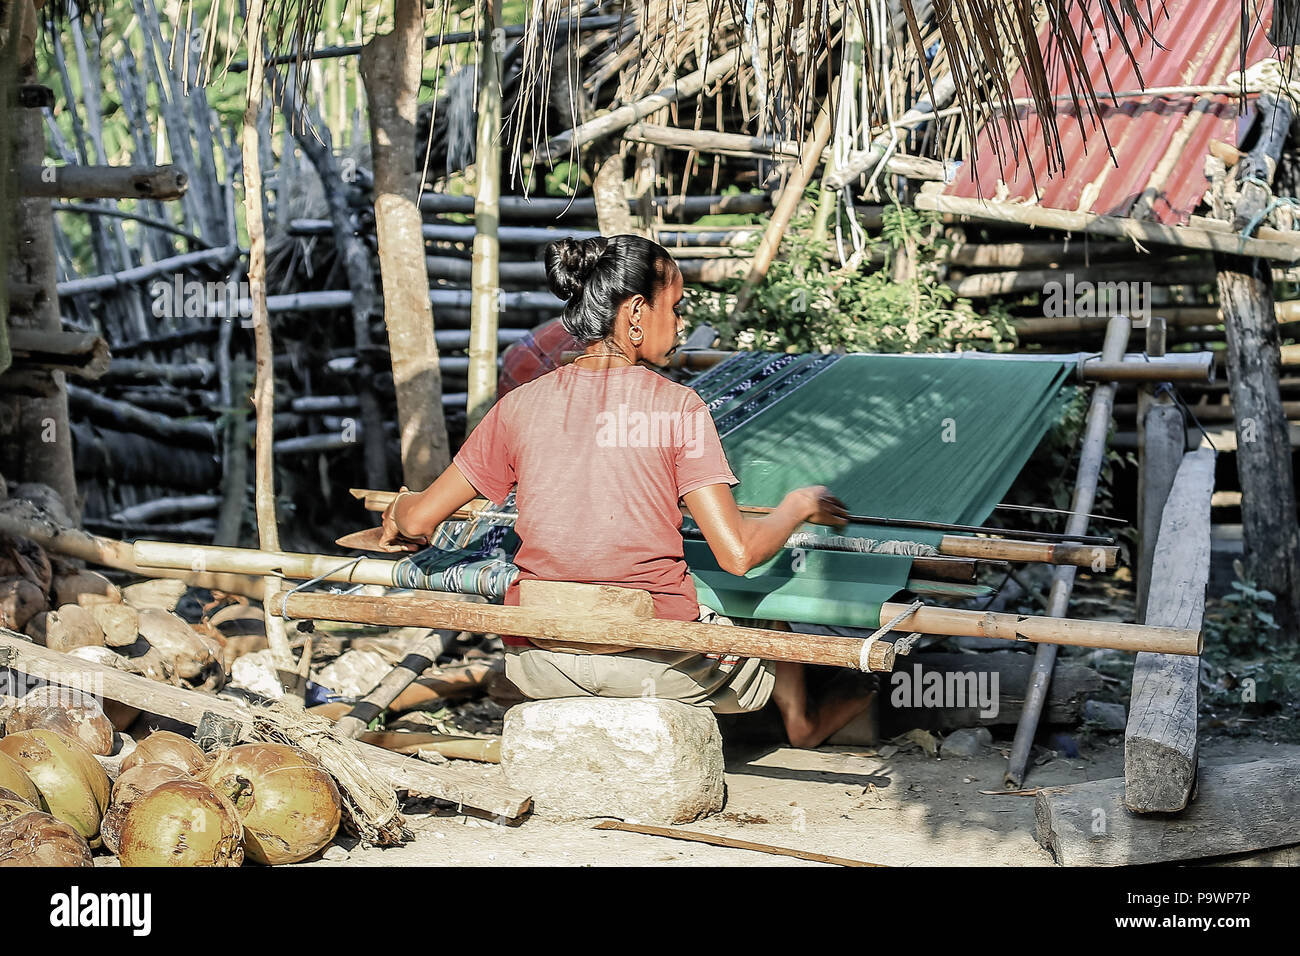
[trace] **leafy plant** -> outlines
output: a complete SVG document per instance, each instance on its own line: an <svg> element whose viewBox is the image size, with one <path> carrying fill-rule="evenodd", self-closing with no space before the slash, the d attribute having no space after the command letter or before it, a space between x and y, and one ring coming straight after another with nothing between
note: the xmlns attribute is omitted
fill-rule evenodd
<svg viewBox="0 0 1300 956"><path fill-rule="evenodd" d="M1205 640L1207 651L1222 655L1257 655L1270 648L1272 635L1280 629L1272 610L1276 602L1276 596L1267 590L1259 588L1247 575L1241 561L1233 561L1236 578L1232 583L1232 592L1219 599L1214 607L1208 608L1204 617Z"/></svg>
<svg viewBox="0 0 1300 956"><path fill-rule="evenodd" d="M691 325L707 323L719 331L723 347L798 352L846 350L883 352L944 351L973 347L994 351L1010 351L1016 338L1006 311L995 308L983 316L938 278L938 255L946 242L939 236L939 216L894 204L885 208L880 239L841 268L831 256L831 241L814 237L813 224L816 190L809 189L802 211L794 216L776 258L744 314L736 316L732 303L744 280L736 277L711 290L693 287L683 311ZM878 250L881 267L867 268ZM751 250L762 240L758 233L750 241Z"/></svg>

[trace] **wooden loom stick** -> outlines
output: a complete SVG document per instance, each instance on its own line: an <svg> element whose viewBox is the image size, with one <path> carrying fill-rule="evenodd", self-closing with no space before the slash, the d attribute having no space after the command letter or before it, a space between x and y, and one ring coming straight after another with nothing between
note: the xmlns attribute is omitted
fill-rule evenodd
<svg viewBox="0 0 1300 956"><path fill-rule="evenodd" d="M789 856L804 860L849 867L885 867L889 865L873 863L790 848L779 847L713 834L662 827L627 823L607 820L596 825L594 829L628 832L708 844L723 847L755 851L774 855Z"/></svg>
<svg viewBox="0 0 1300 956"><path fill-rule="evenodd" d="M304 592L281 592L272 599L275 609L285 608L287 616L390 626L422 626L597 644L683 650L859 668L865 641L860 638L801 634L757 628L657 619L639 620L632 628L626 618L586 613L578 615L555 611L455 601L412 594L384 597ZM897 630L956 636L979 636L1018 641L1177 654L1199 654L1201 646L1201 631L1192 629L964 610L923 605L898 624ZM893 646L882 640L870 643L866 670L891 670L893 663ZM888 602L880 608L881 623L908 610L908 604Z"/></svg>

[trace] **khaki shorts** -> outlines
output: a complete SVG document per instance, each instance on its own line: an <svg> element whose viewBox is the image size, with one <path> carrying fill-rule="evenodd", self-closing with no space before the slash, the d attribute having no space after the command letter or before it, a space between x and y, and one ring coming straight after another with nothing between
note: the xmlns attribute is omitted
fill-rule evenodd
<svg viewBox="0 0 1300 956"><path fill-rule="evenodd" d="M536 699L595 696L615 698L648 697L673 700L711 708L717 713L739 713L760 710L769 700L775 679L774 663L755 658L717 660L699 653L670 650L639 649L613 654L566 653L527 647L506 646L506 675L525 696ZM731 625L730 620L701 605L700 622Z"/></svg>

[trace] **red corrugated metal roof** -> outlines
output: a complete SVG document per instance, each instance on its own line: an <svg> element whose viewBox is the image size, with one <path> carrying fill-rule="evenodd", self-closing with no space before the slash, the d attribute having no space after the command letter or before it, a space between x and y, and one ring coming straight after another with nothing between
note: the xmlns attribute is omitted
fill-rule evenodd
<svg viewBox="0 0 1300 956"><path fill-rule="evenodd" d="M1065 170L1049 176L1041 122L1031 108L1020 112L1029 154L1021 143L1020 159L1015 158L1004 122L988 123L979 135L975 163L965 163L943 194L961 197L1022 201L1049 208L1156 220L1166 225L1185 224L1200 203L1208 185L1203 166L1212 139L1238 143L1238 101L1235 95L1207 97L1177 96L1123 99L1116 106L1101 95L1103 90L1127 91L1142 88L1222 85L1240 66L1241 25L1239 0L1164 0L1168 17L1160 15L1153 32L1165 49L1156 49L1148 38L1142 47L1134 47L1144 82L1140 82L1121 45L1100 27L1085 52L1091 80L1101 105L1100 116L1114 151L1114 160L1085 103L1081 123L1070 100L1061 101L1057 119ZM1250 65L1277 54L1266 35L1272 14L1272 0L1264 0L1250 28L1246 61ZM1028 96L1022 73L1017 73L1011 85L1015 97ZM1068 94L1069 88L1063 73L1058 72L1055 94ZM991 135L1001 136L1002 158L995 151ZM1077 7L1071 19L1081 31L1082 14ZM1031 161L1037 178L1038 197L1028 168Z"/></svg>

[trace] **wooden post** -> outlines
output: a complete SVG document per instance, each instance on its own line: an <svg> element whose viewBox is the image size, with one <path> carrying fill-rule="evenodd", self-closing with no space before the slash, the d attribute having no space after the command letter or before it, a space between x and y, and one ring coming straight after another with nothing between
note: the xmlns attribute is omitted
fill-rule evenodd
<svg viewBox="0 0 1300 956"><path fill-rule="evenodd" d="M1182 412L1168 389L1148 383L1140 387L1137 417L1139 427L1138 526L1140 535L1137 568L1137 620L1145 621L1146 601L1151 579L1151 567L1164 506L1185 450L1186 430ZM1153 317L1147 329L1147 355L1160 356L1165 355L1165 324L1163 319Z"/></svg>
<svg viewBox="0 0 1300 956"><path fill-rule="evenodd" d="M470 432L487 413L495 400L497 388L497 331L500 306L499 246L502 114L502 98L500 68L501 54L498 29L500 21L500 0L483 0L482 9L484 32L480 46L477 130L475 164L477 183L474 212L476 226L473 247L471 294L471 332L468 352L467 411L466 433Z"/></svg>
<svg viewBox="0 0 1300 956"><path fill-rule="evenodd" d="M1199 658L1142 653L1136 658L1125 743L1126 807L1135 812L1176 812L1186 807L1196 780L1199 685ZM1214 451L1207 446L1183 455L1161 516L1152 564L1145 620L1150 625L1201 629L1210 560L1210 503L1214 482Z"/></svg>
<svg viewBox="0 0 1300 956"><path fill-rule="evenodd" d="M1086 421L1071 507L1073 514L1067 522L1067 533L1081 534L1086 532L1088 523L1087 513L1092 511L1101 469L1105 459L1107 434L1110 427L1116 384L1106 383L1095 386ZM1056 653L1055 645L1044 643L1037 648L1033 673L1005 774L1005 784L1010 789L1018 789L1023 781L1033 740L1047 695ZM1056 567L1049 599L1048 614L1055 617L1065 617L1076 573L1074 565ZM1109 323L1102 353L1104 359L1117 363L1124 355L1131 330L1128 317L1114 316Z"/></svg>
<svg viewBox="0 0 1300 956"><path fill-rule="evenodd" d="M1266 261L1219 255L1217 276L1227 342L1227 371L1237 439L1236 461L1242 494L1242 521L1248 569L1256 584L1278 596L1274 612L1287 640L1300 640L1300 528L1297 523L1294 481L1288 423L1281 404L1279 334L1273 301L1271 272Z"/></svg>
<svg viewBox="0 0 1300 956"><path fill-rule="evenodd" d="M248 278L253 307L251 318L254 324L255 378L253 397L257 422L255 438L255 507L260 547L273 551L279 549L273 452L274 380L273 352L265 285L266 255L258 120L263 104L264 58L251 50L249 84L244 114L242 139L245 217L250 243ZM269 575L265 578L264 617L267 640L279 670L291 670L294 662L285 633L282 619L275 614L268 598L278 587L278 579ZM264 0L250 0L246 13L247 34L254 43L262 36L265 12Z"/></svg>
<svg viewBox="0 0 1300 956"><path fill-rule="evenodd" d="M424 5L418 0L396 0L394 32L374 37L361 51L361 70L368 100L374 170L375 213L385 310L397 402L404 483L416 491L426 488L451 462L441 398L442 386L425 263L419 202L424 170L415 168L415 120L424 46Z"/></svg>

